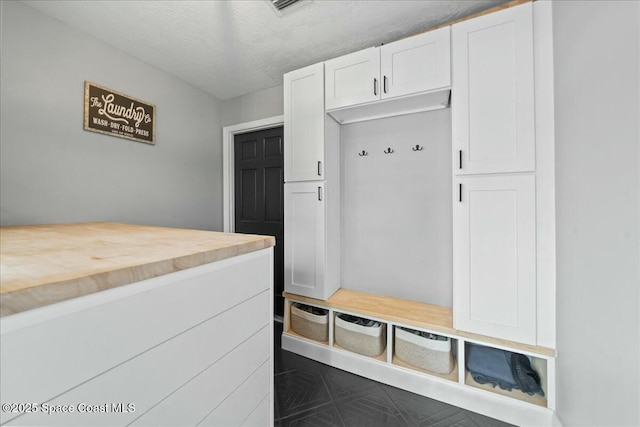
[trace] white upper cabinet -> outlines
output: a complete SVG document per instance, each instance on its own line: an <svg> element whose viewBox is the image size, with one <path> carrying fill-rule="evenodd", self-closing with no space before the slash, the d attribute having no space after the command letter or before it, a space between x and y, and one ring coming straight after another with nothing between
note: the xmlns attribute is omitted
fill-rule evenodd
<svg viewBox="0 0 640 427"><path fill-rule="evenodd" d="M450 71L450 27L446 27L375 48L370 48L330 60L325 62L326 84L326 109L330 110L363 104L384 99L399 97L449 87L451 82Z"/></svg>
<svg viewBox="0 0 640 427"><path fill-rule="evenodd" d="M325 127L324 96L324 63L319 63L284 74L284 176L285 182L315 180L323 179Z"/></svg>
<svg viewBox="0 0 640 427"><path fill-rule="evenodd" d="M407 95L451 86L450 37L450 27L443 28L400 40L380 47L382 86L381 99Z"/></svg>
<svg viewBox="0 0 640 427"><path fill-rule="evenodd" d="M453 167L456 174L535 171L535 133L533 29L532 3L528 3L452 25L452 47L453 89L452 93Z"/></svg>
<svg viewBox="0 0 640 427"><path fill-rule="evenodd" d="M374 101L380 99L380 58L379 49L373 47L330 60L325 62L326 80L326 94L325 101L327 110Z"/></svg>
<svg viewBox="0 0 640 427"><path fill-rule="evenodd" d="M536 345L536 232L535 179L533 175L499 175L492 176L461 178L456 181L454 206L453 235L454 325L456 329L528 344Z"/></svg>

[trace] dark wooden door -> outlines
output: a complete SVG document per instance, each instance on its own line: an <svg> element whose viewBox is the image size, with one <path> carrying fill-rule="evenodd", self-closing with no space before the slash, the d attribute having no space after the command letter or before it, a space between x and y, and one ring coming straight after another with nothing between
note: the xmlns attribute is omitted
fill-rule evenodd
<svg viewBox="0 0 640 427"><path fill-rule="evenodd" d="M235 189L235 232L242 233L269 235L274 236L276 240L276 245L274 249L274 310L276 314L283 315L284 303L282 296L284 289L284 212L283 187L284 183L283 170L283 127L276 128L236 135L234 139Z"/></svg>

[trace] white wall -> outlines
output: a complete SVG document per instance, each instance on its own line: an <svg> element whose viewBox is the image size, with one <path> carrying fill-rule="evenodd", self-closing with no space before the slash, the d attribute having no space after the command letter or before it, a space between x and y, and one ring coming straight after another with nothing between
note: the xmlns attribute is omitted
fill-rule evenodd
<svg viewBox="0 0 640 427"><path fill-rule="evenodd" d="M222 102L222 126L228 126L243 123L284 114L283 99L283 86L281 85L276 87L265 89L227 100Z"/></svg>
<svg viewBox="0 0 640 427"><path fill-rule="evenodd" d="M452 306L452 240L451 109L435 111L357 123L341 126L342 250L342 287L350 289L447 306ZM419 143L425 149L415 152L410 149ZM393 148L394 154L383 154L386 148ZM363 157L358 155L363 149L370 154Z"/></svg>
<svg viewBox="0 0 640 427"><path fill-rule="evenodd" d="M0 217L2 225L91 221L101 220L208 229L222 229L222 178L220 105L217 99L163 72L153 68L73 29L17 1L2 1L0 177ZM157 138L154 146L82 130L83 86L85 79L157 105Z"/></svg>
<svg viewBox="0 0 640 427"><path fill-rule="evenodd" d="M558 415L565 426L640 426L640 348L640 295L640 169L639 136L640 50L640 3L636 1L560 1L554 3L554 36L556 136L557 276L557 349Z"/></svg>

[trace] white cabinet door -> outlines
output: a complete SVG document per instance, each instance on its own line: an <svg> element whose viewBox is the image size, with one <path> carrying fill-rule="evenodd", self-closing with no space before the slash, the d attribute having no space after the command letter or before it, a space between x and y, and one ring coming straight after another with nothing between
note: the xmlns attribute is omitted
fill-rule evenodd
<svg viewBox="0 0 640 427"><path fill-rule="evenodd" d="M456 174L468 174L523 171L535 171L534 94L532 4L528 3L452 25L452 47L453 89L452 95L453 165Z"/></svg>
<svg viewBox="0 0 640 427"><path fill-rule="evenodd" d="M380 56L379 49L373 47L330 60L325 62L326 82L326 109L328 110L374 101L380 99Z"/></svg>
<svg viewBox="0 0 640 427"><path fill-rule="evenodd" d="M324 287L325 281L325 217L324 182L318 182L298 182L285 184L284 212L285 224L285 291L299 295L326 300Z"/></svg>
<svg viewBox="0 0 640 427"><path fill-rule="evenodd" d="M454 327L461 330L534 345L536 341L536 241L535 176L515 176L473 177L455 180L453 243L454 247Z"/></svg>
<svg viewBox="0 0 640 427"><path fill-rule="evenodd" d="M324 147L324 67L323 62L284 74L284 178L286 182L323 179Z"/></svg>
<svg viewBox="0 0 640 427"><path fill-rule="evenodd" d="M381 63L382 87L381 95L382 99L412 94L447 87L451 85L450 64L450 27L446 27L404 39L380 47Z"/></svg>

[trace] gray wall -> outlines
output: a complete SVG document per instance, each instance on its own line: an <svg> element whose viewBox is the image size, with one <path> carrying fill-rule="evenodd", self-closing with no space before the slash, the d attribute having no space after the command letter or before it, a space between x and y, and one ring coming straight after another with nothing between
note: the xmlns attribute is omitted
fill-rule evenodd
<svg viewBox="0 0 640 427"><path fill-rule="evenodd" d="M276 87L265 89L227 100L222 102L222 126L228 126L281 115L284 115L283 98L283 86L281 85Z"/></svg>
<svg viewBox="0 0 640 427"><path fill-rule="evenodd" d="M452 288L451 109L435 111L350 124L341 126L342 254L342 286L351 289L446 306L452 306ZM410 149L418 143L425 149L415 152ZM393 148L394 154L383 154L386 148ZM357 154L365 149L369 154L362 157Z"/></svg>
<svg viewBox="0 0 640 427"><path fill-rule="evenodd" d="M639 127L639 63L640 23L639 2L566 1L554 3L554 38L556 129L557 265L557 348L558 416L566 426L640 426L639 319L640 258L639 243L640 229Z"/></svg>
<svg viewBox="0 0 640 427"><path fill-rule="evenodd" d="M91 221L101 220L207 229L222 229L222 178L220 104L216 98L68 27L19 2L2 1L1 125L0 142L0 217L2 225ZM88 80L155 104L157 109L157 138L154 146L82 130L84 80Z"/></svg>

